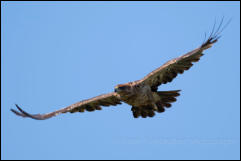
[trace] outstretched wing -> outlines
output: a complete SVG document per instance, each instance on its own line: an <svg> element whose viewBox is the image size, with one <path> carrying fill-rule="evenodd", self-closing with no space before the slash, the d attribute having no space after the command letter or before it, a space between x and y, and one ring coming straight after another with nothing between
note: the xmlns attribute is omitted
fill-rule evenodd
<svg viewBox="0 0 241 161"><path fill-rule="evenodd" d="M211 47L212 47L213 44L217 42L220 37L219 35L227 25L230 21L221 29L221 24L222 26L223 18L222 20L216 31L214 33L215 27L215 23L213 29L208 39L198 48L188 53L177 58L171 60L167 62L163 65L150 73L141 80L137 81L137 83L143 83L149 84L152 90L153 91L157 91L159 85L164 84L168 83L166 82L171 82L178 74L182 74L184 71L189 69L193 66L193 62L198 62L200 58L200 57L204 55L202 52L207 49Z"/></svg>
<svg viewBox="0 0 241 161"><path fill-rule="evenodd" d="M11 109L12 112L19 116L32 118L33 119L40 120L44 120L58 115L62 113L66 113L68 112L72 113L77 112L84 112L85 110L90 111L101 110L101 106L105 106L116 105L121 104L121 100L120 100L115 92L110 93L106 94L105 94L89 99L78 102L67 107L50 113L42 114L30 114L21 109L16 103L16 107L18 108L19 112L13 109Z"/></svg>
<svg viewBox="0 0 241 161"><path fill-rule="evenodd" d="M200 58L203 54L202 51L205 49L202 47L200 47L182 56L171 60L167 62L163 65L150 73L141 80L140 82L144 82L150 85L152 91L157 91L159 85L160 86L162 84L166 84L167 82L171 82L178 74L182 74L185 70L191 69L189 68L193 66L192 62L198 62ZM211 46L216 40L215 41L208 43L207 44ZM206 47L208 46L203 46Z"/></svg>

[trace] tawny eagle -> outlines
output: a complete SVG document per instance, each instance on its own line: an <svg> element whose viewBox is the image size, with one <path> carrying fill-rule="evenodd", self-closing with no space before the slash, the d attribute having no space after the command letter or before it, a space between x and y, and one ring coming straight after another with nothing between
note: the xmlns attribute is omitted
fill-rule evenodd
<svg viewBox="0 0 241 161"><path fill-rule="evenodd" d="M115 86L114 92L100 95L96 97L78 102L69 106L56 111L44 114L29 114L23 110L16 104L18 111L11 109L12 112L19 116L32 118L38 120L44 120L60 114L70 112L70 113L79 112L101 110L101 106L114 106L120 104L124 102L132 106L131 108L134 118L142 117L144 118L149 117L153 117L156 112L161 113L165 111L165 108L171 107L171 103L175 102L176 98L179 94L180 90L164 91L158 91L158 85L165 84L172 81L177 75L182 73L192 67L193 63L199 61L200 57L204 55L203 51L211 47L215 43L217 42L220 37L220 34L228 23L224 27L220 27L223 21L223 18L219 26L215 28L215 23L210 35L204 43L198 48L191 51L186 54L179 57L171 60L167 62L163 65L150 73L142 79L132 82Z"/></svg>

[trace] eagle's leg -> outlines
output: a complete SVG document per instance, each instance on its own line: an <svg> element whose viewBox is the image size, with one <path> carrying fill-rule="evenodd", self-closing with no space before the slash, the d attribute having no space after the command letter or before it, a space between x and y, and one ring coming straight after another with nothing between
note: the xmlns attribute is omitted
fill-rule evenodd
<svg viewBox="0 0 241 161"><path fill-rule="evenodd" d="M133 113L133 117L136 118L137 118L141 115L141 111L139 107L132 106L132 109L131 109Z"/></svg>
<svg viewBox="0 0 241 161"><path fill-rule="evenodd" d="M154 103L152 104L153 108L154 111L158 111L158 107L156 103Z"/></svg>
<svg viewBox="0 0 241 161"><path fill-rule="evenodd" d="M142 106L140 107L132 106L132 109L131 109L133 113L134 118L138 118L140 116L144 118L149 117L153 117L155 114L154 109L155 108L151 105L147 106Z"/></svg>

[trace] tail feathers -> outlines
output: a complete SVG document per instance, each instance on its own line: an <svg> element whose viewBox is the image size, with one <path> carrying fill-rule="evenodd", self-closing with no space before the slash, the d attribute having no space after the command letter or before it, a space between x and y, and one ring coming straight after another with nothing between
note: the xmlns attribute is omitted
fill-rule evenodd
<svg viewBox="0 0 241 161"><path fill-rule="evenodd" d="M182 90L174 90L172 91L158 91L157 93L160 97L160 99L156 104L158 108L157 112L159 112L160 113L165 111L165 108L163 107L169 108L171 107L171 103L175 102L178 99L174 98L180 95L179 92Z"/></svg>
<svg viewBox="0 0 241 161"><path fill-rule="evenodd" d="M159 91L156 93L160 96L179 96L180 94L178 93L182 90L174 90L170 91Z"/></svg>
<svg viewBox="0 0 241 161"><path fill-rule="evenodd" d="M175 102L178 99L174 98L180 95L179 92L182 90L174 90L172 91L158 91L157 93L160 98L158 102L156 102L157 109L152 105L146 106L142 106L138 107L132 106L133 117L135 118L142 117L144 118L149 117L153 117L155 115L155 111L158 111L156 112L160 113L165 111L165 107L167 108L171 107L171 103Z"/></svg>

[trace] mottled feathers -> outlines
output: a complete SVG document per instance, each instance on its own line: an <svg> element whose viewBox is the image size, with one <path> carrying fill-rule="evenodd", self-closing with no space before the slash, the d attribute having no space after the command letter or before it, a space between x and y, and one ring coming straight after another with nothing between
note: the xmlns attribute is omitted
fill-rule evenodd
<svg viewBox="0 0 241 161"><path fill-rule="evenodd" d="M121 100L116 96L116 93L112 92L113 93L105 94L101 95L96 97L78 102L67 107L50 113L44 114L35 114L33 115L28 113L23 110L16 104L16 106L20 112L17 111L13 109L10 110L16 114L16 115L24 117L29 117L33 119L40 120L48 119L48 118L59 115L59 114L68 112L72 113L76 112L80 112L89 111L89 112L97 110L101 110L101 106L115 106L119 104L121 104Z"/></svg>
<svg viewBox="0 0 241 161"><path fill-rule="evenodd" d="M146 76L143 79L125 84L122 88L120 84L115 91L127 90L131 91L133 89L132 86L139 87L141 85L150 91L147 95L153 93L159 97L158 101L154 102L150 105L147 103L141 101L143 97L140 96L146 96L146 94L139 95L138 103L141 102L141 105L137 107L133 104L131 109L135 118L140 117L140 116L144 118L149 117L153 117L156 112L160 113L164 112L167 108L171 107L171 103L175 102L180 90L170 91L157 91L158 87L163 84L170 82L178 75L189 69L193 66L193 63L198 62L203 55L203 51L211 47L215 43L217 42L220 37L220 34L229 23L229 20L222 28L223 19L218 27L216 27L216 21L210 35L207 39L201 46L177 58L171 60L167 62L163 65L150 73ZM120 104L123 102L134 102L136 101L121 100L126 97L120 97L120 96L116 91L111 93L105 94L89 99L81 101L67 107L50 113L42 114L30 114L21 109L17 104L16 106L18 110L11 109L12 112L19 116L33 118L31 119L42 120L47 119L60 114L70 112L69 113L90 111L101 110L103 106L114 106ZM127 97L127 99L133 99L138 98L138 92L135 96Z"/></svg>

